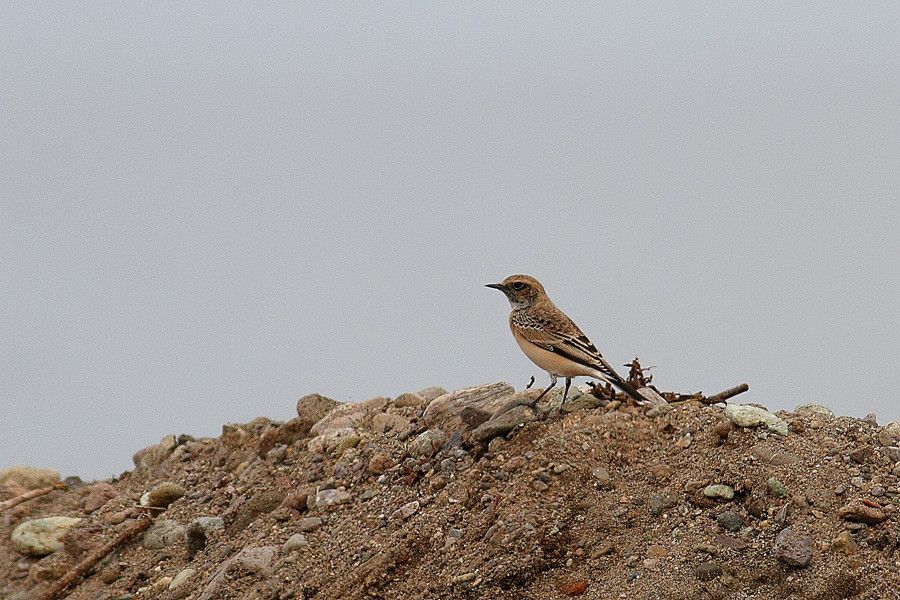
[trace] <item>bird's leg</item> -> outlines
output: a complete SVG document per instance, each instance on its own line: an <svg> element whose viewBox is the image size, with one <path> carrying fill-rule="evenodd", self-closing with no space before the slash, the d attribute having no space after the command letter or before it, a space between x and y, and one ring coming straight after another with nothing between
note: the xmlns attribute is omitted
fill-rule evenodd
<svg viewBox="0 0 900 600"><path fill-rule="evenodd" d="M566 377L565 382L565 386L564 393L562 399L560 403L560 407L562 407L567 397L568 392L571 384L572 378L570 377Z"/></svg>
<svg viewBox="0 0 900 600"><path fill-rule="evenodd" d="M541 392L541 394L536 398L534 402L535 404L549 391L557 384L557 376L551 374L550 377L551 378L549 386Z"/></svg>
<svg viewBox="0 0 900 600"><path fill-rule="evenodd" d="M525 389L530 389L534 383L535 381L535 377L532 375L528 384L527 384Z"/></svg>

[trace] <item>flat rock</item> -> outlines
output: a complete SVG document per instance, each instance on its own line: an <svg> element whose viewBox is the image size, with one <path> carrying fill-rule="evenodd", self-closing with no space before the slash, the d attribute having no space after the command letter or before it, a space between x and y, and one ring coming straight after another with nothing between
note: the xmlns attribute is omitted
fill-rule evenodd
<svg viewBox="0 0 900 600"><path fill-rule="evenodd" d="M51 516L25 521L19 524L13 531L10 538L14 548L19 552L34 557L42 557L62 549L64 545L62 537L82 519L62 516Z"/></svg>
<svg viewBox="0 0 900 600"><path fill-rule="evenodd" d="M441 396L433 400L428 406L424 414L424 422L429 427L438 427L447 431L468 431L473 430L492 417L503 401L514 394L515 390L507 383L500 382L486 385L461 389Z"/></svg>
<svg viewBox="0 0 900 600"><path fill-rule="evenodd" d="M777 559L781 562L793 567L805 567L809 565L812 555L812 548L813 542L811 537L794 531L788 527L779 532L775 539L773 551Z"/></svg>
<svg viewBox="0 0 900 600"><path fill-rule="evenodd" d="M357 429L349 427L345 427L328 431L311 439L307 445L308 451L317 454L342 454L346 449L354 447L359 443L360 439L359 433Z"/></svg>
<svg viewBox="0 0 900 600"><path fill-rule="evenodd" d="M409 419L401 415L388 413L376 413L372 419L372 431L377 434L381 434L394 433L405 430L410 424Z"/></svg>
<svg viewBox="0 0 900 600"><path fill-rule="evenodd" d="M389 399L385 397L375 397L363 402L339 404L310 428L310 433L316 437L336 430L349 428L366 429L370 428L372 417L376 414L382 412L388 407Z"/></svg>
<svg viewBox="0 0 900 600"><path fill-rule="evenodd" d="M308 533L312 532L316 530L322 526L323 520L319 517L307 517L297 520L297 527L301 532Z"/></svg>
<svg viewBox="0 0 900 600"><path fill-rule="evenodd" d="M104 505L110 500L118 495L116 488L112 485L106 482L99 482L90 486L88 493L82 501L83 510L88 514L93 513Z"/></svg>
<svg viewBox="0 0 900 600"><path fill-rule="evenodd" d="M283 545L282 550L282 554L289 554L294 551L302 550L308 546L308 542L305 535L300 532L289 537Z"/></svg>
<svg viewBox="0 0 900 600"><path fill-rule="evenodd" d="M751 427L764 426L771 432L783 436L788 436L788 426L786 422L776 415L762 408L750 405L728 404L725 408L725 414L736 426L744 428Z"/></svg>

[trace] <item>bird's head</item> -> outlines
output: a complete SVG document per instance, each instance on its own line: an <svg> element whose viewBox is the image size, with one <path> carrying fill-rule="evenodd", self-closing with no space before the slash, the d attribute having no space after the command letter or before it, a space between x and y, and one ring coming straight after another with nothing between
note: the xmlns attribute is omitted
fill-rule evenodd
<svg viewBox="0 0 900 600"><path fill-rule="evenodd" d="M506 295L514 309L523 308L530 306L537 300L546 294L543 287L534 277L518 274L520 275L512 275L506 278L502 282L495 284L487 284L486 287L490 287L501 291Z"/></svg>

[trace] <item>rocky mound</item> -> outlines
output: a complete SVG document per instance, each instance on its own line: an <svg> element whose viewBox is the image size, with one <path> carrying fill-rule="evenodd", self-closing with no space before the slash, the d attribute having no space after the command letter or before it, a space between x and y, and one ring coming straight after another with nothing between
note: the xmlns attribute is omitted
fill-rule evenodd
<svg viewBox="0 0 900 600"><path fill-rule="evenodd" d="M753 406L712 406L692 401L674 405L635 406L577 391L562 413L535 399L537 390L518 391L501 382L449 393L437 388L345 405L314 394L298 400L298 418L279 424L264 418L225 427L215 440L172 435L134 455L135 469L117 480L59 485L56 473L17 467L0 472L0 523L0 599L60 597L87 599L466 599L638 598L643 599L899 598L900 425L834 416L823 407L809 406L777 415Z"/></svg>

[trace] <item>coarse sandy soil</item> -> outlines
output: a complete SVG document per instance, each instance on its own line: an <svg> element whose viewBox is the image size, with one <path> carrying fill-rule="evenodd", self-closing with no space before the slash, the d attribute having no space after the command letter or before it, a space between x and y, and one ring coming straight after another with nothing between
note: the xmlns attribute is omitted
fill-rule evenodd
<svg viewBox="0 0 900 600"><path fill-rule="evenodd" d="M88 600L137 599L533 599L657 599L900 598L900 427L834 415L818 405L777 413L790 430L783 436L763 427L737 427L720 406L690 401L660 408L598 398L584 388L560 411L551 408L558 395L535 404L535 390L516 392L506 384L492 384L446 394L438 388L346 405L313 394L298 401L298 417L284 424L264 419L224 426L221 437L200 439L175 434L134 455L135 469L112 481L85 483L70 477L66 487L0 511L0 600L39 599L80 562L135 523L152 519L150 528L118 546L58 597ZM48 515L80 518L61 538L62 546L46 556L12 541L14 528ZM0 500L10 499L32 488L25 471L7 474Z"/></svg>

